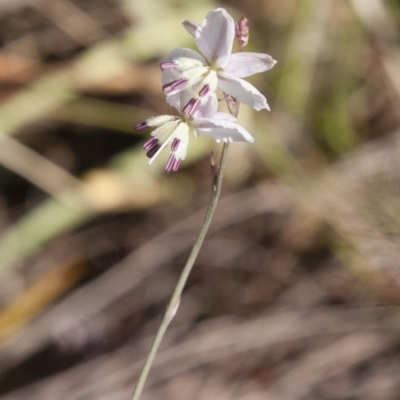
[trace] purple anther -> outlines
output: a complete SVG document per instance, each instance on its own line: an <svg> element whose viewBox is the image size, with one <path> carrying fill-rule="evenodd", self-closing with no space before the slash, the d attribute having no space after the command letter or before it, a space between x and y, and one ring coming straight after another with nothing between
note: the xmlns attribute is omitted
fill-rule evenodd
<svg viewBox="0 0 400 400"><path fill-rule="evenodd" d="M146 155L148 158L152 158L161 147L161 145L160 144L156 144L147 151Z"/></svg>
<svg viewBox="0 0 400 400"><path fill-rule="evenodd" d="M171 151L175 152L177 150L180 143L180 139L174 138L171 145Z"/></svg>
<svg viewBox="0 0 400 400"><path fill-rule="evenodd" d="M162 90L167 93L172 91L178 89L184 88L188 80L184 78L181 78L177 80L164 85L163 84Z"/></svg>
<svg viewBox="0 0 400 400"><path fill-rule="evenodd" d="M147 121L140 123L135 126L135 130L142 130L148 128L148 126Z"/></svg>
<svg viewBox="0 0 400 400"><path fill-rule="evenodd" d="M202 87L202 88L199 92L199 96L202 97L203 97L209 93L210 89L209 85L207 84Z"/></svg>
<svg viewBox="0 0 400 400"><path fill-rule="evenodd" d="M160 64L160 68L163 69L175 68L178 65L173 61L166 61L161 63Z"/></svg>
<svg viewBox="0 0 400 400"><path fill-rule="evenodd" d="M198 98L192 98L184 107L182 110L183 113L189 116L193 116L198 109L201 104L201 100Z"/></svg>
<svg viewBox="0 0 400 400"><path fill-rule="evenodd" d="M179 168L181 161L180 159L176 158L174 154L171 154L167 162L165 169L168 172L172 172L170 171L176 172Z"/></svg>
<svg viewBox="0 0 400 400"><path fill-rule="evenodd" d="M198 98L197 97L194 103L191 111L189 115L192 116L196 113L199 108L201 104L201 100Z"/></svg>
<svg viewBox="0 0 400 400"><path fill-rule="evenodd" d="M143 148L144 150L148 150L152 148L153 147L159 143L157 142L159 142L157 138L154 137L149 139L143 144Z"/></svg>
<svg viewBox="0 0 400 400"><path fill-rule="evenodd" d="M195 100L195 98L191 98L187 104L183 107L182 111L183 113L188 115L193 107Z"/></svg>

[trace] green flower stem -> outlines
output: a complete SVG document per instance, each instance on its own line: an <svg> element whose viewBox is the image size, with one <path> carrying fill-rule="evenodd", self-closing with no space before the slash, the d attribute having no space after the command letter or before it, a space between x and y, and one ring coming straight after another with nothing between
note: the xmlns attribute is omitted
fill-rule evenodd
<svg viewBox="0 0 400 400"><path fill-rule="evenodd" d="M205 216L204 221L199 234L181 274L173 293L158 330L152 344L144 365L133 393L132 400L138 400L143 390L144 385L163 337L179 306L180 298L186 282L203 243L217 205L220 194L229 145L229 143L224 143L219 165L214 177L212 184L212 194L210 203Z"/></svg>

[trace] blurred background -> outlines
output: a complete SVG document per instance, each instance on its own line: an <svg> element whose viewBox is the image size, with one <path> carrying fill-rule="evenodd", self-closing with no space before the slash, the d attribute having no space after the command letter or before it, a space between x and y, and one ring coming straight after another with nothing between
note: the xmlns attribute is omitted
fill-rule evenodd
<svg viewBox="0 0 400 400"><path fill-rule="evenodd" d="M238 120L255 138L255 145L235 143L231 146L221 200L208 237L188 282L178 312L164 340L142 399L252 399L371 399L400 400L400 129L400 73L399 0L225 0L0 0L0 399L9 399L128 400L162 314L199 229L210 197L210 154L221 146L206 138L190 139L188 155L178 173L164 173L166 153L148 167L142 144L149 136L149 131L134 132L134 126L152 115L172 113L161 91L159 63L176 47L194 47L193 39L180 24L187 18L200 22L209 10L224 6L236 20L244 16L251 21L250 42L246 50L271 54L279 62L271 71L248 78L267 97L272 111L256 112L242 104Z"/></svg>

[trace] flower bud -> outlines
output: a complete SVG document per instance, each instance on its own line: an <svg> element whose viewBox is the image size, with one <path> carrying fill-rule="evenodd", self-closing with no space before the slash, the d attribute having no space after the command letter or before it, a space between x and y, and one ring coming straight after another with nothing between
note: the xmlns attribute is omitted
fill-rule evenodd
<svg viewBox="0 0 400 400"><path fill-rule="evenodd" d="M248 19L244 17L242 17L239 21L239 22L235 24L235 35L238 40L239 46L239 51L243 51L241 50L248 44L249 38L249 30L250 24Z"/></svg>

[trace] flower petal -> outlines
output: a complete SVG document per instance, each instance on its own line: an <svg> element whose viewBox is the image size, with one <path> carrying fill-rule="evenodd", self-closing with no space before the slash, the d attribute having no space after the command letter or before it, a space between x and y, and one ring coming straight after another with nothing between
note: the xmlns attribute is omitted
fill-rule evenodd
<svg viewBox="0 0 400 400"><path fill-rule="evenodd" d="M166 124L170 122L173 122L177 120L177 118L176 116L168 115L161 115L159 116L151 117L146 120L147 126L150 127L159 127Z"/></svg>
<svg viewBox="0 0 400 400"><path fill-rule="evenodd" d="M216 95L214 92L209 95L198 111L196 116L200 118L211 118L216 114L218 107L218 100Z"/></svg>
<svg viewBox="0 0 400 400"><path fill-rule="evenodd" d="M238 78L242 78L250 76L254 74L266 71L272 68L276 64L276 60L267 54L257 53L241 52L231 54L228 63L224 69L224 71Z"/></svg>
<svg viewBox="0 0 400 400"><path fill-rule="evenodd" d="M153 146L154 151L148 150L147 154L150 159L147 165L151 165L151 164L163 150L167 145L173 138L173 134L176 129L179 125L175 122L167 122L166 124L162 125L153 131L150 135L158 139L159 145L154 147Z"/></svg>
<svg viewBox="0 0 400 400"><path fill-rule="evenodd" d="M179 140L179 143L177 147L172 152L175 156L176 158L180 160L184 160L186 158L187 150L189 139L189 133L190 129L188 125L184 122L179 124L173 133L173 137Z"/></svg>
<svg viewBox="0 0 400 400"><path fill-rule="evenodd" d="M236 98L239 102L247 104L254 108L258 111L262 109L270 110L270 109L265 97L252 85L244 80L237 78L232 75L222 72L218 73L218 86L223 92Z"/></svg>
<svg viewBox="0 0 400 400"><path fill-rule="evenodd" d="M232 17L223 8L219 8L208 13L207 15L195 32L195 41L199 49L208 61L209 65L219 68L224 68L229 60L229 57L232 51L233 42L235 37L235 23Z"/></svg>
<svg viewBox="0 0 400 400"><path fill-rule="evenodd" d="M216 112L212 117L213 121L215 119L222 119L227 120L233 122L237 122L237 119L232 115L228 113L224 112Z"/></svg>
<svg viewBox="0 0 400 400"><path fill-rule="evenodd" d="M184 104L185 99L183 99L183 103L181 97L179 93L176 93L171 95L166 96L166 102L171 106L178 110L180 112L185 103ZM177 79L178 73L172 69L167 69L162 71L162 84L163 86Z"/></svg>
<svg viewBox="0 0 400 400"><path fill-rule="evenodd" d="M191 87L190 81L188 84L189 88L181 90L173 90L170 92L166 93L166 102L173 107L178 110L179 113L182 113L183 109L194 96L194 91ZM173 69L167 69L162 71L162 83L163 87L168 84L176 80L181 74Z"/></svg>
<svg viewBox="0 0 400 400"><path fill-rule="evenodd" d="M168 55L167 60L173 60L180 57L183 57L191 59L195 59L200 61L204 64L207 65L207 61L202 55L195 51L191 49L185 48L176 48Z"/></svg>
<svg viewBox="0 0 400 400"><path fill-rule="evenodd" d="M191 20L185 20L182 24L188 33L189 33L193 36L195 36L196 29L198 28L198 24Z"/></svg>
<svg viewBox="0 0 400 400"><path fill-rule="evenodd" d="M192 123L193 129L202 134L206 136L214 139L219 142L220 141L230 142L235 141L254 142L254 139L248 131L244 128L235 122L229 119L223 119L195 118Z"/></svg>
<svg viewBox="0 0 400 400"><path fill-rule="evenodd" d="M178 148L173 152L177 158L183 160L186 156L187 148L189 137L189 126L183 122L176 121L172 123L170 122L163 125L152 132L151 135L159 140L159 144L162 146L157 147L157 151L153 154L151 154L151 158L148 163L149 166L164 149L168 144L176 138L180 141Z"/></svg>

